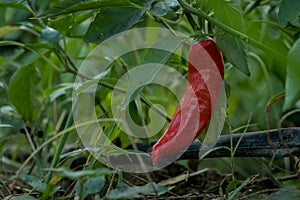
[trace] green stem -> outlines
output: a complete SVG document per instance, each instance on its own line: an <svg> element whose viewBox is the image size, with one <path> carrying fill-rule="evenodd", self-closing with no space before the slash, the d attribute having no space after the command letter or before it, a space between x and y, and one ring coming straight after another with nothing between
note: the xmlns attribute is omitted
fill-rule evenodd
<svg viewBox="0 0 300 200"><path fill-rule="evenodd" d="M150 108L151 108L163 117L165 117L169 123L171 121L171 117L168 116L168 115L155 105L142 94L140 94L141 101Z"/></svg>
<svg viewBox="0 0 300 200"><path fill-rule="evenodd" d="M295 33L291 30L286 29L282 27L277 23L271 21L263 20L254 20L250 22L253 23L264 23L273 27L288 35L288 36L292 38L294 34Z"/></svg>
<svg viewBox="0 0 300 200"><path fill-rule="evenodd" d="M283 57L282 55L265 45L259 42L245 34L219 21L208 15L204 12L200 10L198 10L188 4L182 0L178 0L184 10L193 14L201 17L209 22L213 24L224 31L237 37L245 41L250 44L259 48L263 50L269 51L271 53L275 56L279 57Z"/></svg>
<svg viewBox="0 0 300 200"><path fill-rule="evenodd" d="M158 21L160 20L162 24L168 28L171 33L172 31L172 34L177 35L176 33L169 24L178 24L180 20L180 19L176 21L172 21L165 18L156 14L150 10L144 7L134 3L129 3L134 7L140 9L144 11L149 14L152 19Z"/></svg>
<svg viewBox="0 0 300 200"><path fill-rule="evenodd" d="M272 93L273 89L272 88L272 82L270 76L268 72L267 67L263 61L258 55L251 52L250 51L249 56L250 56L254 58L257 62L261 68L265 77L266 86L267 92L267 96L270 97Z"/></svg>
<svg viewBox="0 0 300 200"><path fill-rule="evenodd" d="M58 148L56 151L50 167L51 168L56 168L57 164L58 164L59 158L62 152L66 142L69 135L69 132L63 135L62 135ZM50 191L52 186L50 182L53 172L54 171L50 171L46 178L46 181L47 185L42 197L42 199L46 199L51 191ZM72 118L73 114L72 110L69 114L66 124L64 129L66 129L72 125L73 117Z"/></svg>
<svg viewBox="0 0 300 200"><path fill-rule="evenodd" d="M192 27L194 31L199 30L200 30L200 28L196 22L195 21L192 15L190 14L192 13L187 12L183 13L186 15L187 19Z"/></svg>
<svg viewBox="0 0 300 200"><path fill-rule="evenodd" d="M252 11L258 6L259 6L262 0L256 0L256 1L252 3L250 7L245 11L244 16L248 15L251 11Z"/></svg>

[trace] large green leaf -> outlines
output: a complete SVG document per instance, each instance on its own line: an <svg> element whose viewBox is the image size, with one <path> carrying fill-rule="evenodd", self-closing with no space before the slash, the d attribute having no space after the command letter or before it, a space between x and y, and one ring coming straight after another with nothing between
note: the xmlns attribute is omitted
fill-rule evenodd
<svg viewBox="0 0 300 200"><path fill-rule="evenodd" d="M281 26L285 26L289 23L291 23L293 25L299 26L300 7L300 5L299 0L283 0L281 6L280 6L278 15L280 24Z"/></svg>
<svg viewBox="0 0 300 200"><path fill-rule="evenodd" d="M141 21L144 13L144 11L137 8L131 7L112 7L108 8L103 8L96 16L94 20L90 26L84 38L85 42L101 42L112 36L129 29L136 23Z"/></svg>
<svg viewBox="0 0 300 200"><path fill-rule="evenodd" d="M27 65L29 66L24 66L18 69L12 77L9 84L9 96L10 100L17 110L26 120L31 121L35 120L38 116L41 110L41 104L38 98L41 94L41 89L37 86L41 79L37 71L33 65Z"/></svg>
<svg viewBox="0 0 300 200"><path fill-rule="evenodd" d="M239 38L227 33L223 34L223 32L219 31L220 35L216 37L216 41L218 46L228 61L241 71L247 75L251 75L248 68L247 50L245 42ZM214 16L216 19L232 28L241 32L245 32L244 20L241 12L235 7L236 5L224 0L212 0L208 2L214 11Z"/></svg>
<svg viewBox="0 0 300 200"><path fill-rule="evenodd" d="M51 17L68 14L81 11L92 10L111 7L115 7L130 6L130 2L137 3L142 2L146 2L146 1L142 1L136 0L132 1L124 0L113 0L115 1L107 0L66 0L57 4L53 7L49 9L49 10L38 16L39 17ZM147 1L149 2L151 2L152 1Z"/></svg>
<svg viewBox="0 0 300 200"><path fill-rule="evenodd" d="M300 76L299 78L300 72L300 58L299 54L300 50L300 38L299 38L290 50L287 57L287 69L286 84L285 88L286 92L286 95L284 105L284 110L290 109L300 98Z"/></svg>

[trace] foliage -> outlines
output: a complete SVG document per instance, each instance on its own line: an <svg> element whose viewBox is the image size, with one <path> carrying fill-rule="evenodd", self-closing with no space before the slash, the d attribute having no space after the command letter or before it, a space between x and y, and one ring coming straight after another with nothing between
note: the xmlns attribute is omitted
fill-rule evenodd
<svg viewBox="0 0 300 200"><path fill-rule="evenodd" d="M172 187L163 186L151 180L146 184L128 186L120 173L105 167L89 154L89 149L83 149L72 121L72 89L80 67L93 49L100 43L124 31L141 27L164 27L174 32L181 32L196 40L209 36L215 39L224 56L228 97L227 123L222 132L230 133L246 124L246 130L263 130L269 128L277 128L283 115L300 107L300 59L298 55L300 51L300 8L297 0L234 0L230 1L222 0L114 0L56 0L34 1L5 0L0 2L0 147L2 160L0 165L13 165L17 174L9 174L4 167L0 169L0 174L6 174L15 181L9 183L1 181L0 189L9 187L10 195L17 191L17 180L21 180L31 189L23 189L22 195L12 199L43 199L61 197L71 198L77 196L82 199L95 196L111 199L149 197L171 194ZM115 61L100 75L95 95L95 113L100 119L113 117L111 104L112 90L125 73L139 64L151 62L168 65L186 75L187 61L176 55L176 50L183 38L173 37L176 45L168 47L172 52L160 51L156 49L144 50L129 53L117 59L113 58L109 47L98 56ZM170 120L178 101L170 90L153 84L141 88L137 91L132 91L133 95L126 97L124 108L128 105L129 112L134 121L140 125L150 124L151 118L150 107L155 107L158 114ZM248 164L225 160L220 166L212 165L214 169L221 170L224 163L243 175L243 180L236 180L234 173L228 172L233 178L226 188L226 198L233 199L242 194L254 180L249 177L255 173L266 174L273 181L284 172L282 158L269 168L251 173L245 172L256 167L253 160L246 160ZM133 141L115 122L105 121L100 125L105 127L104 132L113 142L123 148L131 146ZM284 182L278 192L271 194L286 198L290 195L299 196L299 183ZM294 113L279 125L286 127L299 125L299 113ZM150 72L148 77L135 77L132 84L155 79L157 73ZM136 35L135 40L142 42L152 41L156 35ZM158 134L150 138L134 138L136 142L149 144L160 136ZM24 161L17 158L24 148L29 154ZM163 46L168 46L169 40L162 38L157 42ZM95 82L90 82L81 87L83 92ZM286 193L285 188L295 189L295 193ZM63 188L63 183L72 183L70 187ZM70 143L73 149L64 152ZM265 167L266 160L257 162ZM164 109L154 106L158 104L162 105ZM180 84L175 79L173 85ZM7 151L13 151L9 157ZM292 168L288 173L294 173Z"/></svg>

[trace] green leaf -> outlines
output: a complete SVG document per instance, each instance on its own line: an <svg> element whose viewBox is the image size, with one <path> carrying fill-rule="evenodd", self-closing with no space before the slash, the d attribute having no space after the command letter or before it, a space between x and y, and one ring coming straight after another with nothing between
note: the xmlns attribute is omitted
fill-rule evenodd
<svg viewBox="0 0 300 200"><path fill-rule="evenodd" d="M229 62L238 69L244 73L249 76L250 74L248 66L247 50L246 45L244 41L236 37L231 34L225 33L218 31L220 35L216 37L216 41L218 46L227 60ZM232 4L227 1L221 0L211 0L209 2L214 10L214 15L216 19L232 28L240 31L241 32L245 32L244 20L242 13L238 10Z"/></svg>
<svg viewBox="0 0 300 200"><path fill-rule="evenodd" d="M273 193L268 196L267 200L283 200L281 199L288 200L292 200L299 199L300 197L300 195L299 190L298 190L291 188L285 188L287 189L283 189Z"/></svg>
<svg viewBox="0 0 300 200"><path fill-rule="evenodd" d="M16 108L19 113L28 121L32 121L36 119L41 111L41 104L38 98L42 94L40 88L37 86L41 79L37 71L33 65L27 65L29 66L24 66L18 69L14 74L10 80L9 86L9 90L8 94L10 99L12 103Z"/></svg>
<svg viewBox="0 0 300 200"><path fill-rule="evenodd" d="M241 190L250 182L251 178L250 176L249 178L242 182L240 186L231 193L231 195L226 199L231 200L236 199L236 197Z"/></svg>
<svg viewBox="0 0 300 200"><path fill-rule="evenodd" d="M244 41L230 34L226 34L219 36L216 37L216 41L218 46L227 60L229 62L235 67L248 76L250 75L249 69L248 66L248 55L246 46Z"/></svg>
<svg viewBox="0 0 300 200"><path fill-rule="evenodd" d="M0 124L0 128L9 128L14 127L12 125L8 124Z"/></svg>
<svg viewBox="0 0 300 200"><path fill-rule="evenodd" d="M42 31L41 35L41 39L43 43L47 44L54 48L58 49L59 43L59 42L62 38L62 36L58 31L54 29L49 27L45 27Z"/></svg>
<svg viewBox="0 0 300 200"><path fill-rule="evenodd" d="M84 38L85 42L101 42L121 32L125 31L129 29L138 22L140 22L145 11L141 10L137 8L129 7L112 7L110 8L105 8L101 9L100 13L97 14L94 20L91 24Z"/></svg>
<svg viewBox="0 0 300 200"><path fill-rule="evenodd" d="M87 170L77 171L73 171L67 168L52 168L47 170L51 171L58 172L62 174L64 176L74 180L77 179L84 177L90 177L101 176L115 173L114 171L107 168L98 168L94 170Z"/></svg>
<svg viewBox="0 0 300 200"><path fill-rule="evenodd" d="M34 191L43 192L45 190L46 186L46 184L42 182L42 180L38 177L36 177L31 175L27 175L23 174L25 175L21 175L20 179L26 183L31 186Z"/></svg>
<svg viewBox="0 0 300 200"><path fill-rule="evenodd" d="M0 41L0 46L4 46L11 45L18 46L22 47L26 45L25 44L13 41Z"/></svg>
<svg viewBox="0 0 300 200"><path fill-rule="evenodd" d="M68 14L81 11L92 10L111 7L115 7L130 6L130 2L137 2L135 3L141 4L138 2L146 2L145 0L141 1L137 0L132 1L122 0L113 0L115 1L107 0L66 0L57 4L53 7L49 9L49 10L38 16L39 17L51 17ZM147 1L150 2L152 1Z"/></svg>
<svg viewBox="0 0 300 200"><path fill-rule="evenodd" d="M65 36L69 36L74 37L74 35L83 35L86 31L90 22L89 20L91 20L93 16L90 11L86 13L81 13L77 15L75 14L58 17L53 19L49 19L48 23L48 27L49 26L55 29ZM86 21L88 23L83 23Z"/></svg>
<svg viewBox="0 0 300 200"><path fill-rule="evenodd" d="M180 7L180 5L177 0L166 0L164 1L160 1L156 2L153 6L152 4L151 11L160 16L163 16L167 14L168 12L173 11L177 11Z"/></svg>
<svg viewBox="0 0 300 200"><path fill-rule="evenodd" d="M122 103L123 110L134 98L138 96L140 90L142 90L144 86L148 84L153 82L153 81L157 76L160 72L163 66L178 47L181 44L187 39L183 37L173 36L167 35L169 36L162 37L153 44L147 51L146 55L143 60L141 64L151 64L148 68L139 68L133 71L128 85L128 88L123 88L127 91L125 97ZM157 63L152 65L151 63Z"/></svg>
<svg viewBox="0 0 300 200"><path fill-rule="evenodd" d="M133 198L139 198L144 197L141 195L155 195L155 193L155 191L158 193L160 195L165 193L168 192L168 188L167 188L164 186L154 183L149 183L145 185L141 186L136 186L130 187L124 184L125 183L120 183L117 188L111 191L107 197L109 199L119 199L126 198L124 199ZM155 189L155 190L154 192L154 187Z"/></svg>
<svg viewBox="0 0 300 200"><path fill-rule="evenodd" d="M16 8L26 10L30 12L30 10L28 6L23 3L19 3L21 2L18 0L14 2L9 1L11 2L7 2L3 1L5 2L0 2L0 8Z"/></svg>
<svg viewBox="0 0 300 200"><path fill-rule="evenodd" d="M0 38L1 38L7 34L8 34L19 29L19 26L11 26L10 25L6 26L0 27Z"/></svg>
<svg viewBox="0 0 300 200"><path fill-rule="evenodd" d="M228 198L229 193L234 190L237 186L241 184L241 181L238 180L234 180L230 182L226 188L226 198Z"/></svg>
<svg viewBox="0 0 300 200"><path fill-rule="evenodd" d="M286 93L283 109L285 111L293 107L300 97L300 86L299 88L300 82L300 77L299 79L300 71L300 58L299 54L300 50L300 38L298 38L298 39L290 50L287 57L287 72L285 89Z"/></svg>
<svg viewBox="0 0 300 200"><path fill-rule="evenodd" d="M278 15L280 24L282 26L287 26L288 23L291 23L292 25L299 26L300 7L299 0L283 0L281 6L280 6Z"/></svg>
<svg viewBox="0 0 300 200"><path fill-rule="evenodd" d="M52 88L46 90L45 93L48 98L49 96L50 101L52 102L59 97L63 95L67 94L67 90L69 90L73 89L74 85L73 83L63 83L61 84L56 86Z"/></svg>
<svg viewBox="0 0 300 200"><path fill-rule="evenodd" d="M35 200L37 199L32 196L28 195L22 195L18 196L15 196L9 199L12 200Z"/></svg>
<svg viewBox="0 0 300 200"><path fill-rule="evenodd" d="M0 54L0 68L2 68L4 64L4 59ZM2 86L2 84L0 84L1 88Z"/></svg>
<svg viewBox="0 0 300 200"><path fill-rule="evenodd" d="M78 182L77 183L75 186L75 192L80 195L81 198L84 199L89 195L95 194L100 192L104 186L105 184L105 179L103 176L99 176L101 177L91 178L86 180L82 185Z"/></svg>

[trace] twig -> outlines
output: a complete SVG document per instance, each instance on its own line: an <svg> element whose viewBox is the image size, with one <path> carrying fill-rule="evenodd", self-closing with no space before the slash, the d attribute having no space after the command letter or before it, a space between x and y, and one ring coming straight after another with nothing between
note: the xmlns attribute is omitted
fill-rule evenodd
<svg viewBox="0 0 300 200"><path fill-rule="evenodd" d="M188 173L176 176L177 177L173 177L169 179L161 181L160 183L159 181L159 184L167 186L168 185L172 185L182 181L186 181L191 177L199 175L204 173L210 170L207 168L205 168L205 169L197 171L192 173Z"/></svg>

